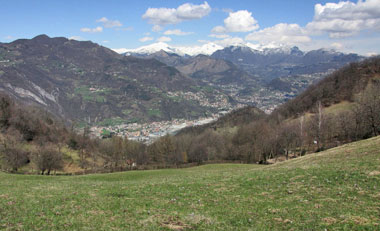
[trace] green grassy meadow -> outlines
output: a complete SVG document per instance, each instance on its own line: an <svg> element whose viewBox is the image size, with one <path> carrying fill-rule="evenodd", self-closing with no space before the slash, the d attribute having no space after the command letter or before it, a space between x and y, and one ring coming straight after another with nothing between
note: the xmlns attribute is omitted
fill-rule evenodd
<svg viewBox="0 0 380 231"><path fill-rule="evenodd" d="M350 144L319 153L268 166L233 164L206 165L187 169L171 169L148 171L137 171L108 174L100 174L81 176L48 176L0 174L0 230L380 230L380 136L366 140Z"/></svg>

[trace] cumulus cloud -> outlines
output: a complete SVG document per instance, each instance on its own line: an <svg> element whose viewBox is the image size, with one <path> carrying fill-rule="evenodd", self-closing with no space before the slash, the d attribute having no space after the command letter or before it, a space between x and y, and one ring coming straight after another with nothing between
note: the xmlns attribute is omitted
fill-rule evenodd
<svg viewBox="0 0 380 231"><path fill-rule="evenodd" d="M158 32L163 30L163 27L159 25L155 25L152 27L152 31L154 32Z"/></svg>
<svg viewBox="0 0 380 231"><path fill-rule="evenodd" d="M90 33L98 33L103 31L103 27L97 26L99 27L93 28L83 28L79 29L83 32Z"/></svg>
<svg viewBox="0 0 380 231"><path fill-rule="evenodd" d="M224 28L226 27L221 26L217 26L215 27L210 31L213 33L225 33L228 31Z"/></svg>
<svg viewBox="0 0 380 231"><path fill-rule="evenodd" d="M172 39L169 37L163 36L159 38L156 40L159 42L170 42Z"/></svg>
<svg viewBox="0 0 380 231"><path fill-rule="evenodd" d="M303 28L296 24L291 24L281 23L271 27L270 27L257 31L251 33L247 35L245 39L252 41L256 41L263 44L267 44L275 42L276 43L280 43L288 45L294 45L308 43L312 40L307 34L307 31Z"/></svg>
<svg viewBox="0 0 380 231"><path fill-rule="evenodd" d="M224 20L224 26L217 26L212 29L212 32L215 33L238 32L248 32L253 31L259 28L258 22L252 17L252 13L247 11L248 10L239 10L241 11L234 12L230 12L228 17Z"/></svg>
<svg viewBox="0 0 380 231"><path fill-rule="evenodd" d="M211 37L221 39L229 38L231 36L227 34L210 34L209 37Z"/></svg>
<svg viewBox="0 0 380 231"><path fill-rule="evenodd" d="M202 18L210 13L211 8L207 2L203 2L205 3L199 5L195 5L190 3L186 3L181 5L177 8L148 8L142 17L143 19L147 19L149 23L156 25L161 25L161 26L169 24L176 24L188 20L198 19Z"/></svg>
<svg viewBox="0 0 380 231"><path fill-rule="evenodd" d="M141 42L145 42L150 41L154 39L153 37L147 37L149 36L141 38L138 40Z"/></svg>
<svg viewBox="0 0 380 231"><path fill-rule="evenodd" d="M164 32L164 35L171 35L184 36L189 35L194 33L192 32L184 32L179 29L174 29L176 30L168 30Z"/></svg>
<svg viewBox="0 0 380 231"><path fill-rule="evenodd" d="M237 37L228 37L230 38L226 38L222 40L217 40L212 42L216 44L224 47L229 46L234 46L245 45L246 43L243 38Z"/></svg>
<svg viewBox="0 0 380 231"><path fill-rule="evenodd" d="M314 18L312 22L308 23L306 27L310 33L328 33L331 38L337 38L348 37L356 34L363 30L380 30L380 0L360 0L356 3L350 2L350 1L335 3L326 3L325 5L317 4L315 5L314 14Z"/></svg>
<svg viewBox="0 0 380 231"><path fill-rule="evenodd" d="M110 20L105 17L103 17L95 21L101 23L102 23L105 28L122 27L123 25L119 22L121 21L115 20Z"/></svg>

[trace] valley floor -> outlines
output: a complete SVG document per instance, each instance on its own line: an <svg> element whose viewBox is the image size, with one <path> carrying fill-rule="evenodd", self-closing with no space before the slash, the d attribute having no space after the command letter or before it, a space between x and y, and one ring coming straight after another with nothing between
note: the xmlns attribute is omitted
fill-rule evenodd
<svg viewBox="0 0 380 231"><path fill-rule="evenodd" d="M138 171L80 176L41 176L15 175L0 173L0 229L9 230L185 230L189 229L202 230L380 230L380 136L370 139L346 145L323 152L267 166L231 164L208 165L186 169L170 169L150 171Z"/></svg>

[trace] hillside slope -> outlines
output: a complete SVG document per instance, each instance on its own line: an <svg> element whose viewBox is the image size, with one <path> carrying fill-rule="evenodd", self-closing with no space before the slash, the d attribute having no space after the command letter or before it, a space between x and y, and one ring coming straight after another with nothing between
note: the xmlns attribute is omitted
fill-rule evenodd
<svg viewBox="0 0 380 231"><path fill-rule="evenodd" d="M380 174L380 136L343 146L319 153L268 166L228 164L214 165L207 165L195 168L132 172L72 177L68 176L54 177L0 174L0 228L5 229L46 230L71 229L156 230L249 230L344 230L378 230L380 222L379 200Z"/></svg>
<svg viewBox="0 0 380 231"><path fill-rule="evenodd" d="M205 106L201 106L199 102L193 99L177 98L170 97L167 92L188 92L212 101L217 93L210 94L201 87L192 79L183 75L174 68L152 59L146 60L119 55L111 50L89 41L77 41L64 38L50 38L44 34L31 39L22 39L9 43L0 43L0 89L4 91L23 102L36 104L67 120L95 124L106 119L128 121L146 121L169 120L173 118L185 118L202 116L206 113L215 111L215 109Z"/></svg>
<svg viewBox="0 0 380 231"><path fill-rule="evenodd" d="M348 101L352 102L355 98L356 95L364 91L370 81L378 81L380 77L380 57L374 57L358 63L353 63L336 71L316 84L311 86L301 94L295 98L282 105L272 113L271 117L284 117L282 118L296 117L302 113L309 112L313 109L319 100L325 107L344 101Z"/></svg>
<svg viewBox="0 0 380 231"><path fill-rule="evenodd" d="M281 106L269 115L261 114L250 114L250 108L235 111L221 118L213 124L186 129L178 133L176 142L182 145L183 140L190 139L196 148L190 149L183 148L184 152L203 156L203 161L216 156L220 159L234 161L242 161L246 163L266 163L267 159L280 156L288 159L290 154L297 156L338 146L342 144L379 135L380 131L380 111L379 107L380 99L380 81L379 77L380 63L380 58L373 58L362 62L352 64L335 72L319 83L310 87L301 95Z"/></svg>
<svg viewBox="0 0 380 231"><path fill-rule="evenodd" d="M260 83L252 76L241 70L234 64L228 61L220 59L216 59L206 55L199 55L190 57L186 56L180 56L176 54L166 52L162 50L160 51L146 56L135 54L136 57L143 57L149 59L153 58L158 60L170 66L174 67L182 73L188 75L194 79L198 79L208 83L211 83L220 86L231 84L234 84L240 86L260 86Z"/></svg>
<svg viewBox="0 0 380 231"><path fill-rule="evenodd" d="M193 135L198 134L198 135L205 131L209 129L215 129L213 130L222 129L226 129L246 125L254 121L258 121L262 119L266 118L266 114L258 108L249 106L236 110L221 117L217 120L213 122L204 125L198 126L194 126L185 128L179 131L178 136L187 134L191 134Z"/></svg>

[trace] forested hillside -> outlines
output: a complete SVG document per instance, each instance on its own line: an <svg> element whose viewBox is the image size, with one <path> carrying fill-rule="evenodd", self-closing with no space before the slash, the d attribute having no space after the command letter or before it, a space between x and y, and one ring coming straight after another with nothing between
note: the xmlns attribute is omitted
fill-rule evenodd
<svg viewBox="0 0 380 231"><path fill-rule="evenodd" d="M380 58L373 58L362 62L350 65L334 73L319 83L311 87L298 97L284 105L270 115L266 115L258 109L253 107L243 108L225 116L210 124L185 129L174 136L166 135L150 145L146 145L116 136L102 140L89 138L87 128L79 134L67 128L46 112L14 103L9 97L2 95L0 108L2 148L1 157L1 166L3 170L11 171L48 173L52 171L78 173L120 171L130 169L163 168L215 162L267 163L269 159L280 157L291 158L326 149L350 142L380 135Z"/></svg>
<svg viewBox="0 0 380 231"><path fill-rule="evenodd" d="M223 146L223 159L265 163L269 157L283 156L287 158L321 150L349 142L375 136L380 134L380 58L372 58L359 63L353 63L335 72L320 82L308 88L304 93L281 106L270 115L261 117L252 116L247 120L241 120L237 123L224 123L220 126L213 125L187 129L177 135L176 139L180 140L185 139L189 140L198 139L194 144L204 151L199 152L212 155L219 152L219 147ZM220 120L231 118L239 118L241 110L234 112ZM203 160L208 160L211 156L205 155Z"/></svg>
<svg viewBox="0 0 380 231"><path fill-rule="evenodd" d="M353 63L336 71L322 80L318 83L310 87L297 97L282 105L272 113L272 117L281 116L286 118L298 116L298 115L312 110L312 109L319 100L324 107L326 107L344 101L354 102L357 98L368 86L369 82L376 85L379 80L380 82L380 58L371 58L359 63Z"/></svg>

